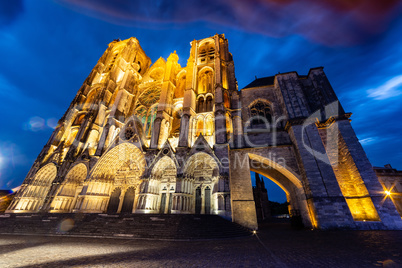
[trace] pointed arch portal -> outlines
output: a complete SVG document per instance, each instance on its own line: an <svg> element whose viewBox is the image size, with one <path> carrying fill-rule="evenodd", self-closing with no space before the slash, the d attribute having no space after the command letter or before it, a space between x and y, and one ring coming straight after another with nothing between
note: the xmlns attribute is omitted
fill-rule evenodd
<svg viewBox="0 0 402 268"><path fill-rule="evenodd" d="M244 226L254 229L258 228L254 199L250 174L251 170L268 178L274 182L286 193L287 199L290 204L289 208L300 211L304 226L316 227L316 222L313 211L310 208L306 200L306 195L300 178L291 169L276 162L266 157L267 151L238 151L230 156L230 174L232 210L232 220Z"/></svg>
<svg viewBox="0 0 402 268"><path fill-rule="evenodd" d="M147 180L147 189L141 194L142 198L146 204L145 209L143 212L148 213L153 212L151 213L170 214L172 211L172 206L173 202L176 202L176 182L177 170L176 165L172 158L165 155L157 161L152 169L151 176L149 180Z"/></svg>
<svg viewBox="0 0 402 268"><path fill-rule="evenodd" d="M216 160L210 155L204 152L200 152L193 155L188 159L184 169L185 179L189 181L192 186L191 193L191 199L194 200L191 211L196 214L210 214L215 211L217 213L219 209L218 204L218 198L219 198L217 186L219 185L219 166ZM216 185L214 195L211 190Z"/></svg>
<svg viewBox="0 0 402 268"><path fill-rule="evenodd" d="M76 211L101 213L107 211L108 213L125 212L132 212L134 203L135 194L135 190L141 182L141 177L146 165L144 156L141 150L132 143L121 143L107 152L98 162L93 169L84 185L83 189L79 197L76 208Z"/></svg>
<svg viewBox="0 0 402 268"><path fill-rule="evenodd" d="M56 177L57 173L57 168L55 164L49 163L44 166L37 171L29 185L22 189L19 194L15 199L10 206L12 208L9 210L16 212L37 212L41 209L44 204L46 196L47 196L50 189L53 181Z"/></svg>
<svg viewBox="0 0 402 268"><path fill-rule="evenodd" d="M83 183L86 178L87 174L87 168L82 162L72 167L66 176L65 180L62 184L58 192L51 205L51 212L71 212L75 205L77 197L77 191L81 191Z"/></svg>
<svg viewBox="0 0 402 268"><path fill-rule="evenodd" d="M312 214L309 209L305 197L305 192L301 180L293 172L279 164L269 159L259 155L250 153L248 154L250 161L250 170L260 174L266 177L272 181L280 187L285 193L290 206L290 210L297 211L302 215L303 222L306 226L310 226L314 225L314 221L312 218Z"/></svg>
<svg viewBox="0 0 402 268"><path fill-rule="evenodd" d="M118 188L111 193L107 210L107 213L115 213L117 212L120 200L121 190L122 189Z"/></svg>

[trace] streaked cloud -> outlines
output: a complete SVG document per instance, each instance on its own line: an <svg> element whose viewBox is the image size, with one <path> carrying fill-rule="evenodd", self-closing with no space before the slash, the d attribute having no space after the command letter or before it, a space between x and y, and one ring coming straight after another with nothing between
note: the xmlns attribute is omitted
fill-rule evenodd
<svg viewBox="0 0 402 268"><path fill-rule="evenodd" d="M398 96L402 94L402 75L398 75L400 76L395 76L376 88L370 89L367 91L369 95L367 95L371 98L378 100L382 100Z"/></svg>
<svg viewBox="0 0 402 268"><path fill-rule="evenodd" d="M365 146L383 141L384 140L378 137L366 137L368 138L359 139L360 143Z"/></svg>
<svg viewBox="0 0 402 268"><path fill-rule="evenodd" d="M117 38L137 37L146 54L155 62L160 56L167 58L172 51L177 50L182 66L186 66L190 48L189 40L204 38L219 33L224 33L229 42L229 50L233 55L238 86L242 88L257 77L271 76L279 72L296 71L300 74L307 74L310 67L324 66L327 76L346 111L353 112L352 124L357 135L362 138L367 155L374 165L390 164L402 170L402 159L398 149L402 148L401 95L380 99L369 97L368 89L377 89L393 78L401 75L402 61L402 21L400 1L326 0L297 1L293 0L241 0L170 1L86 0L16 1L0 2L0 17L4 6L23 4L21 9L8 19L6 24L0 24L0 57L3 63L0 67L0 97L3 101L0 110L3 126L0 132L0 144L17 144L20 151L28 160L16 168L7 161L7 168L2 170L1 180L9 183L10 187L16 187L21 183L50 135L58 120L69 106L77 91L111 41ZM395 87L386 94L390 96L401 91Z"/></svg>
<svg viewBox="0 0 402 268"><path fill-rule="evenodd" d="M211 22L236 28L241 30L261 33L270 36L278 37L296 34L317 42L332 46L337 45L348 45L358 43L365 39L382 31L401 10L402 6L400 2L396 0L373 1L369 0L324 0L320 1L314 0L299 1L295 0L197 0L190 1L168 0L138 1L123 0L116 2L108 0L55 0L75 10L97 18L121 25L138 26L138 22L147 22L157 27L161 24L185 23L199 21Z"/></svg>

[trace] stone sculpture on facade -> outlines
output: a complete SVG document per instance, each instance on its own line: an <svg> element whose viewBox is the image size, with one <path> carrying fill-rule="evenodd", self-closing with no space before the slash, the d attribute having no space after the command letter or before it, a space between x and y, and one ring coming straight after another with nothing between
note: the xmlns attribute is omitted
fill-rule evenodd
<svg viewBox="0 0 402 268"><path fill-rule="evenodd" d="M350 124L350 114L344 112L322 68L313 68L304 76L293 72L257 79L242 90L238 90L235 76L233 59L224 35L220 34L207 38L192 41L187 66L181 68L175 51L166 59L160 58L153 65L135 38L112 42L87 78L36 160L7 212L161 213L216 214L253 229L257 229L257 223L250 172L257 172L276 182L286 193L291 209L299 212L306 226L318 228L372 228L379 229L402 228L401 218L392 202L384 199L383 190Z"/></svg>

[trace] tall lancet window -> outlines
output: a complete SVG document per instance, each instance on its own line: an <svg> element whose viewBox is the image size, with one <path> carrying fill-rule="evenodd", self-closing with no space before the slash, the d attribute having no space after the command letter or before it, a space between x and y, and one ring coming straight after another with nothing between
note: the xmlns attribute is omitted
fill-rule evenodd
<svg viewBox="0 0 402 268"><path fill-rule="evenodd" d="M213 99L211 95L209 95L206 99L206 112L210 112L213 111Z"/></svg>
<svg viewBox="0 0 402 268"><path fill-rule="evenodd" d="M214 60L215 52L215 45L213 41L211 39L211 42L206 42L202 44L199 48L198 52L199 64L202 64L207 63Z"/></svg>
<svg viewBox="0 0 402 268"><path fill-rule="evenodd" d="M211 68L204 68L199 72L198 79L198 94L213 93L213 72Z"/></svg>

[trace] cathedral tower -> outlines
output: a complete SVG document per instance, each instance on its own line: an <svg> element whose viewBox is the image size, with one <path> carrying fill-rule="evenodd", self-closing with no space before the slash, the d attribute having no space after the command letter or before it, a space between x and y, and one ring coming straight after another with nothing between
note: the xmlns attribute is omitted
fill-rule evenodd
<svg viewBox="0 0 402 268"><path fill-rule="evenodd" d="M305 76L293 72L257 79L239 91L236 82L233 59L225 35L217 35L191 42L190 56L185 67L180 66L176 52L171 53L167 59L159 58L153 65L135 38L112 41L82 86L28 173L18 193L8 208L8 212L45 212L199 214L217 214L252 229L258 228L250 171L262 174L276 183L285 191L291 211L297 211L305 226L321 228L358 228L395 229L402 228L402 222L391 200L382 201L382 188L349 122L350 114L344 112L322 68L314 68Z"/></svg>

